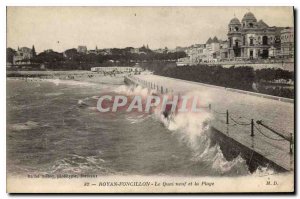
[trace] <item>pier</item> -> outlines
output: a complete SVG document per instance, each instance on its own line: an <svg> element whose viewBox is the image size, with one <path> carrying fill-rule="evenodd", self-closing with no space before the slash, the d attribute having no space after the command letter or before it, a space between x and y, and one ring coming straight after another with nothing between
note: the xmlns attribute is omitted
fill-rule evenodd
<svg viewBox="0 0 300 199"><path fill-rule="evenodd" d="M156 91L161 94L182 94L195 91L205 93L208 99L207 102L203 101L203 107L213 115L213 119L210 122L210 126L213 130L211 135L214 141L218 143L226 158L230 160L240 154L247 162L251 172L259 165L273 168L277 171L294 171L294 100L290 99L251 92L228 88L211 85L195 82L154 75L136 75L125 77L125 83L143 86Z"/></svg>

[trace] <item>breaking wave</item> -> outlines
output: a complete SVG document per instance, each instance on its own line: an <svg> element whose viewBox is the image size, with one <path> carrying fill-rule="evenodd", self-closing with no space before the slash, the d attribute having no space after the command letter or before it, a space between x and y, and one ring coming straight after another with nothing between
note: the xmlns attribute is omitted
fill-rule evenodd
<svg viewBox="0 0 300 199"><path fill-rule="evenodd" d="M74 86L92 86L96 85L96 84L89 82L78 81L70 80L53 79L52 79L43 79L43 81L45 81L53 83L57 86L61 84L69 85Z"/></svg>
<svg viewBox="0 0 300 199"><path fill-rule="evenodd" d="M159 108L154 111L153 117L157 120L164 124L167 129L172 132L172 135L177 137L180 142L185 144L191 149L192 155L191 161L198 162L203 162L209 165L216 173L230 175L246 175L250 174L246 161L240 155L230 161L226 160L218 144L212 145L209 135L209 121L213 119L212 114L208 112L208 110L204 108L200 112L194 113L189 112L185 113L180 112L168 119L164 117ZM116 89L115 92L127 95L140 95L144 97L156 92L140 86L135 87L121 86ZM196 96L206 104L211 103L211 98L206 93L194 92L189 92L184 95L194 97ZM134 118L126 118L132 123L142 121L140 118L136 117Z"/></svg>
<svg viewBox="0 0 300 199"><path fill-rule="evenodd" d="M209 165L216 173L230 175L245 175L249 174L248 166L247 166L246 162L240 155L230 161L227 161L222 152L218 144L211 145L211 141L209 137L209 126L208 121L212 119L211 113L204 112L196 114L192 113L180 113L174 117L174 119L169 122L167 128L171 131L178 136L180 141L185 143L192 151L192 156L191 161L200 162L204 162Z"/></svg>
<svg viewBox="0 0 300 199"><path fill-rule="evenodd" d="M256 171L251 174L245 159L240 155L231 160L227 160L224 156L220 147L217 143L212 144L212 140L210 138L210 132L209 125L210 121L214 119L212 114L208 110L205 105L212 103L212 99L207 93L196 91L183 94L186 96L197 97L200 103L201 111L196 113L188 112L185 113L181 112L174 114L168 119L164 117L159 107L155 109L152 115L135 115L126 117L126 120L132 124L143 122L149 116L162 123L171 133L171 135L176 137L180 143L183 143L190 148L192 154L190 161L202 163L208 166L220 175L238 176L239 175L268 175L274 173L274 170L264 167L258 167ZM125 95L130 96L138 95L146 98L148 95L157 94L155 90L153 90L139 86L128 86L122 85L114 90L114 92Z"/></svg>

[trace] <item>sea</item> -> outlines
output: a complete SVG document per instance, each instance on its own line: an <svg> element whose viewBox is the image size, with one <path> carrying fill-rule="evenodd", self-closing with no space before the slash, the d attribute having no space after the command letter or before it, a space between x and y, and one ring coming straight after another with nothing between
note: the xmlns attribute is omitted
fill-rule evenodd
<svg viewBox="0 0 300 199"><path fill-rule="evenodd" d="M250 172L245 160L239 156L228 162L217 144L213 145L209 138L210 129L205 122L212 118L207 112L197 116L186 114L178 115L172 123L166 124L159 113L146 114L142 112L138 113L129 113L124 110L113 113L100 113L96 106L98 98L105 94L117 95L121 94L132 95L141 94L146 95L150 92L140 87L134 88L124 85L123 81L104 81L100 83L96 83L85 81L50 79L35 79L7 78L7 85L7 169L8 175L17 176L25 176L29 174L78 174L103 176L116 175L201 176L235 176L256 175ZM261 167L259 173L264 172Z"/></svg>

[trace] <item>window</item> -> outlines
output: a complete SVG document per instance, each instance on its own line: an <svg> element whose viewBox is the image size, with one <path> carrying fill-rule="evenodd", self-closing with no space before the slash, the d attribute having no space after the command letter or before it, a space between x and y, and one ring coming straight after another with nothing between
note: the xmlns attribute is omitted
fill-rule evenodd
<svg viewBox="0 0 300 199"><path fill-rule="evenodd" d="M237 31L240 29L237 27L235 27L234 30Z"/></svg>
<svg viewBox="0 0 300 199"><path fill-rule="evenodd" d="M229 45L231 48L232 44L232 38L230 38L229 41Z"/></svg>
<svg viewBox="0 0 300 199"><path fill-rule="evenodd" d="M253 28L253 23L249 23L249 27L252 28Z"/></svg>
<svg viewBox="0 0 300 199"><path fill-rule="evenodd" d="M261 38L262 37L258 36L258 44L261 44Z"/></svg>
<svg viewBox="0 0 300 199"><path fill-rule="evenodd" d="M250 44L252 47L253 43L253 38L250 38Z"/></svg>
<svg viewBox="0 0 300 199"><path fill-rule="evenodd" d="M253 56L253 50L250 50L250 57L252 60Z"/></svg>
<svg viewBox="0 0 300 199"><path fill-rule="evenodd" d="M263 42L262 41L263 45L268 45L268 37L267 36L263 36L262 38Z"/></svg>
<svg viewBox="0 0 300 199"><path fill-rule="evenodd" d="M238 47L238 40L235 40L235 46Z"/></svg>

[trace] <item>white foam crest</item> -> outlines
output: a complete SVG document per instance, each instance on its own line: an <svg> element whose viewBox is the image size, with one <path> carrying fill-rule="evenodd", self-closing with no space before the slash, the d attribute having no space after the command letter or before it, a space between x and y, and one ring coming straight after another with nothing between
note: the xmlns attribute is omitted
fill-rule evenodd
<svg viewBox="0 0 300 199"><path fill-rule="evenodd" d="M239 155L231 161L227 161L222 152L219 145L217 144L213 146L210 146L210 144L207 144L205 150L201 153L196 154L193 158L194 161L203 161L208 162L212 165L212 169L214 169L217 173L221 174L230 173L234 175L241 175L241 174L245 175L249 174L248 166L247 165L245 160Z"/></svg>
<svg viewBox="0 0 300 199"><path fill-rule="evenodd" d="M275 174L275 171L272 169L268 167L264 167L260 166L251 174L254 176L266 176Z"/></svg>
<svg viewBox="0 0 300 199"><path fill-rule="evenodd" d="M171 131L175 133L176 132L182 140L187 142L194 150L198 149L198 141L197 141L203 132L208 129L208 125L204 123L211 119L212 115L204 109L200 112L195 113L189 112L183 113L185 112L179 112L170 119L164 117L161 111L160 107L154 108L154 116L158 119ZM145 97L152 94L156 92L155 90L151 90L140 86L135 87L131 86L127 86L123 85L114 90L115 92L127 95L139 95ZM204 99L209 98L207 94L203 94L197 91L195 92L189 92L184 95L192 97L197 96L199 100L204 101ZM137 121L131 121L134 123Z"/></svg>
<svg viewBox="0 0 300 199"><path fill-rule="evenodd" d="M246 162L239 154L237 157L230 161L227 161L223 154L218 145L215 146L216 150L216 154L214 158L211 160L213 161L212 168L216 170L218 172L222 174L232 171L235 167L237 172L243 172L244 174L248 174L248 167L246 166ZM239 168L243 167L244 165L244 171Z"/></svg>
<svg viewBox="0 0 300 199"><path fill-rule="evenodd" d="M132 124L143 122L144 120L150 117L150 115L144 116L146 115L138 115L140 116L132 117L127 117L126 120L127 120Z"/></svg>
<svg viewBox="0 0 300 199"><path fill-rule="evenodd" d="M93 96L90 98L98 100L100 97L98 96Z"/></svg>
<svg viewBox="0 0 300 199"><path fill-rule="evenodd" d="M88 107L88 109L94 111L98 111L98 108L96 107Z"/></svg>
<svg viewBox="0 0 300 199"><path fill-rule="evenodd" d="M24 123L10 124L9 123L8 128L11 130L17 131L28 130L40 127L39 124L39 123L32 121L28 121Z"/></svg>
<svg viewBox="0 0 300 199"><path fill-rule="evenodd" d="M80 99L81 100L78 100L77 104L80 105L86 105L87 107L87 105L84 101Z"/></svg>
<svg viewBox="0 0 300 199"><path fill-rule="evenodd" d="M57 86L61 84L69 85L74 86L92 86L96 85L96 84L89 82L79 81L69 80L53 79L43 79L43 81L45 81L53 83Z"/></svg>
<svg viewBox="0 0 300 199"><path fill-rule="evenodd" d="M105 160L99 157L95 156L90 156L86 157L73 154L65 158L55 161L50 170L52 174L53 173L84 173L93 171L94 172L96 171L108 173L109 169L104 168L102 164L104 164Z"/></svg>
<svg viewBox="0 0 300 199"><path fill-rule="evenodd" d="M216 150L212 147L211 146L211 142L208 136L207 135L203 135L201 141L202 149L201 151L199 146L197 149L196 151L195 149L192 159L193 161L208 160L210 160L214 158L215 154L214 151Z"/></svg>
<svg viewBox="0 0 300 199"><path fill-rule="evenodd" d="M46 93L45 96L57 96L62 95L65 93L59 92L55 92L53 93Z"/></svg>
<svg viewBox="0 0 300 199"><path fill-rule="evenodd" d="M197 150L198 148L199 141L199 137L201 137L201 134L209 127L204 123L209 120L211 116L211 114L206 112L202 112L200 113L178 113L173 119L169 121L168 129L172 131L176 131L180 133L181 134L181 138L188 141L188 143L193 149Z"/></svg>
<svg viewBox="0 0 300 199"><path fill-rule="evenodd" d="M208 121L212 119L212 115L207 110L209 109L201 109L201 112L179 112L175 114L173 113L167 118L165 118L161 111L161 107L154 108L154 116L164 124L164 126L174 133L179 137L181 141L185 142L187 144L195 151L199 150L199 148L203 148L203 143L207 143L207 139L202 143L201 139L205 139L202 135L208 128ZM196 91L197 92L191 92L183 94L192 98L196 96L198 97L198 101L205 101L203 100L210 97L206 94L202 94ZM155 92L153 89L151 92Z"/></svg>

